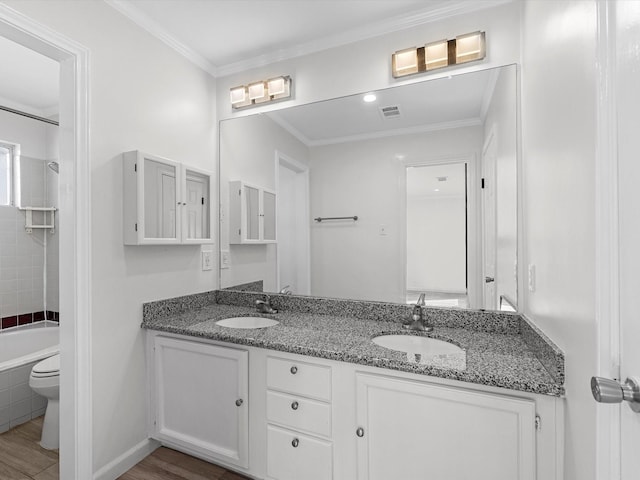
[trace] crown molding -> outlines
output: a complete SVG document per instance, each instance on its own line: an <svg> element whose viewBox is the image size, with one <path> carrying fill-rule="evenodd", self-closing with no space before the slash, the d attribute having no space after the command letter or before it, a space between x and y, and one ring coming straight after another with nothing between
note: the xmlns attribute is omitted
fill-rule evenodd
<svg viewBox="0 0 640 480"><path fill-rule="evenodd" d="M428 133L443 130L483 125L481 118L471 118L447 122L443 122L404 128L339 137L321 140L311 140L296 128L286 121L275 112L272 114L267 113L266 115L302 143L308 147L314 147L361 141L405 135Z"/></svg>
<svg viewBox="0 0 640 480"><path fill-rule="evenodd" d="M159 39L199 67L214 77L223 77L282 61L314 53L336 47L403 30L455 16L474 12L514 2L516 0L455 0L443 2L435 8L430 7L418 12L392 17L383 21L374 23L333 35L241 61L217 66L170 34L167 30L139 9L125 0L104 0L107 4L128 18L142 28Z"/></svg>
<svg viewBox="0 0 640 480"><path fill-rule="evenodd" d="M204 57L199 54L189 47L172 36L166 29L136 7L129 3L123 0L105 0L106 3L143 29L160 40L200 68L214 77L218 75L216 67Z"/></svg>

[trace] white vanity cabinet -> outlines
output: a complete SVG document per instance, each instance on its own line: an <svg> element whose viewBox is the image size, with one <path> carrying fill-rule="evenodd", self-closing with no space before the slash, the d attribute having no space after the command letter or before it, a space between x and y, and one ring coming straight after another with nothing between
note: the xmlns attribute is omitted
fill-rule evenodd
<svg viewBox="0 0 640 480"><path fill-rule="evenodd" d="M230 181L229 186L229 244L259 244L274 243L276 239L276 195L273 191L239 181Z"/></svg>
<svg viewBox="0 0 640 480"><path fill-rule="evenodd" d="M124 186L124 245L152 245L213 243L211 224L211 173L164 158L138 151L124 152L123 174Z"/></svg>
<svg viewBox="0 0 640 480"><path fill-rule="evenodd" d="M152 338L153 358L151 385L152 418L150 418L152 437L167 445L215 462L220 462L246 468L248 464L249 425L248 420L248 354L246 350L157 335Z"/></svg>
<svg viewBox="0 0 640 480"><path fill-rule="evenodd" d="M149 331L148 344L154 351L150 354L152 418L149 423L152 436L169 446L240 471L256 479L281 480L374 480L400 479L503 480L563 480L563 401L559 398L289 353L233 344ZM247 383L247 361L251 384Z"/></svg>
<svg viewBox="0 0 640 480"><path fill-rule="evenodd" d="M536 480L536 455L535 402L531 400L491 394L379 375L356 373L357 403L357 480L419 479Z"/></svg>

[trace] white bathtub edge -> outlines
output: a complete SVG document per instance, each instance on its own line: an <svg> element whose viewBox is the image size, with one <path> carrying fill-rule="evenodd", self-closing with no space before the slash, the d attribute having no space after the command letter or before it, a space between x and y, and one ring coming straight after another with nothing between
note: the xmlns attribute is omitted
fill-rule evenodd
<svg viewBox="0 0 640 480"><path fill-rule="evenodd" d="M93 474L93 480L111 480L119 477L154 451L160 447L160 443L154 439L147 438L131 448L115 459L102 467Z"/></svg>

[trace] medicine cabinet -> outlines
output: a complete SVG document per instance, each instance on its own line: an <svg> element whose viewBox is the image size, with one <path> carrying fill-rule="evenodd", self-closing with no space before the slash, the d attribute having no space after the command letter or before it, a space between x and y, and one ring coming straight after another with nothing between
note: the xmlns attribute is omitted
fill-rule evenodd
<svg viewBox="0 0 640 480"><path fill-rule="evenodd" d="M211 228L211 173L164 158L138 151L124 152L124 244L129 245L203 244L213 243Z"/></svg>
<svg viewBox="0 0 640 480"><path fill-rule="evenodd" d="M273 191L239 181L230 181L229 186L229 244L263 244L276 242L276 195Z"/></svg>

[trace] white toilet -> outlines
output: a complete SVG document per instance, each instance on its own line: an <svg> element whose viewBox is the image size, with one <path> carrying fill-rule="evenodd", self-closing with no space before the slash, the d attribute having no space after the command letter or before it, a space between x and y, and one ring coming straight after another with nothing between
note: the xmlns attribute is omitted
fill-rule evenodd
<svg viewBox="0 0 640 480"><path fill-rule="evenodd" d="M46 449L59 449L59 381L60 355L57 354L38 363L33 367L30 375L29 384L34 392L48 399L41 437L40 445Z"/></svg>

